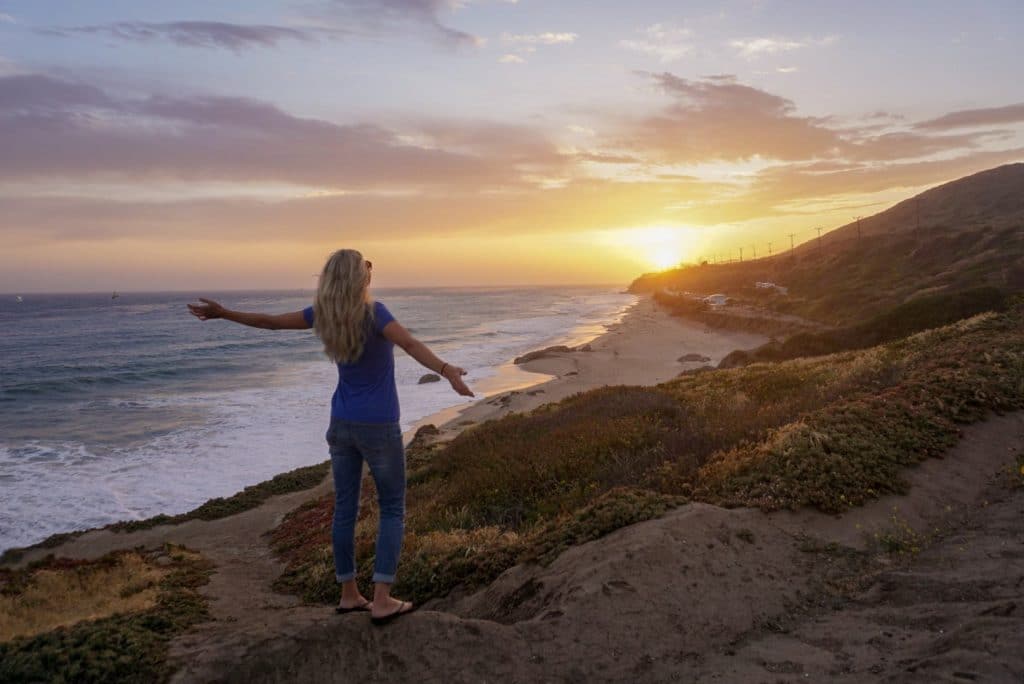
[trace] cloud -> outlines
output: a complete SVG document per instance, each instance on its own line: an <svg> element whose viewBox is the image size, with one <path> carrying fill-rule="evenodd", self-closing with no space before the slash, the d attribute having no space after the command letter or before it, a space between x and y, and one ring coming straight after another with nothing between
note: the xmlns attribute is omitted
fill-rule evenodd
<svg viewBox="0 0 1024 684"><path fill-rule="evenodd" d="M748 201L754 206L818 197L871 193L900 188L913 188L940 182L944 182L1005 163L1024 160L1024 147L1004 150L980 151L943 159L910 161L882 165L876 164L853 164L834 171L822 172L799 165L782 165L763 170L752 187Z"/></svg>
<svg viewBox="0 0 1024 684"><path fill-rule="evenodd" d="M646 154L652 162L667 164L697 164L711 162L737 162L775 160L794 162L829 159L853 161L894 161L978 148L1008 133L990 130L954 135L936 135L914 130L893 131L890 126L864 126L843 129L831 118L799 116L794 101L740 82L731 74L719 74L696 80L686 79L667 72L656 74L641 72L657 89L671 97L674 102L655 114L626 122L608 146L614 150Z"/></svg>
<svg viewBox="0 0 1024 684"><path fill-rule="evenodd" d="M236 52L253 47L273 47L282 41L291 40L305 42L315 41L316 35L313 31L279 26L263 25L246 25L207 21L180 21L165 23L131 22L120 22L104 25L42 29L45 34L65 37L77 34L97 34L124 41L141 42L167 41L185 47L229 49Z"/></svg>
<svg viewBox="0 0 1024 684"><path fill-rule="evenodd" d="M502 42L506 44L547 45L570 44L576 41L578 34L569 32L544 32L536 34L514 34L504 33L501 38Z"/></svg>
<svg viewBox="0 0 1024 684"><path fill-rule="evenodd" d="M894 131L872 136L859 137L849 141L843 149L843 156L851 160L866 161L884 161L914 159L947 152L951 150L963 150L979 148L987 139L1005 137L1006 133L1002 131L986 131L968 134L934 136L905 131Z"/></svg>
<svg viewBox="0 0 1024 684"><path fill-rule="evenodd" d="M719 185L694 179L678 178L663 182L619 183L597 180L572 181L561 187L544 190L521 188L499 193L481 193L469 188L462 192L396 194L365 192L271 201L248 198L230 199L216 198L169 201L141 201L130 198L106 199L79 197L0 197L0 209L7 241L42 242L54 240L107 241L128 238L161 241L219 241L241 239L250 242L285 241L335 241L353 237L382 240L419 236L512 234L525 228L537 233L569 233L593 229L609 229L641 223L654 223L671 217L669 206L683 202L711 200L721 190Z"/></svg>
<svg viewBox="0 0 1024 684"><path fill-rule="evenodd" d="M1024 102L1000 107L956 111L918 124L914 127L925 130L939 130L965 127L986 126L1024 122Z"/></svg>
<svg viewBox="0 0 1024 684"><path fill-rule="evenodd" d="M501 63L510 63L521 64L527 61L523 58L514 54L506 54L501 56L498 60Z"/></svg>
<svg viewBox="0 0 1024 684"><path fill-rule="evenodd" d="M210 21L182 21L162 23L140 22L121 22L90 26L42 28L36 31L43 34L63 37L86 34L101 35L121 41L144 42L167 41L183 47L228 49L237 52L254 47L273 47L285 41L312 42L322 38L374 38L413 30L421 32L432 40L447 46L478 46L483 42L480 38L448 26L439 19L443 13L463 7L467 3L454 0L329 0L326 4L307 14L306 26L249 25Z"/></svg>
<svg viewBox="0 0 1024 684"><path fill-rule="evenodd" d="M642 38L622 40L618 43L620 47L654 57L665 63L675 61L694 52L694 48L690 41L693 33L688 29L668 24L659 24L650 25L642 31Z"/></svg>
<svg viewBox="0 0 1024 684"><path fill-rule="evenodd" d="M764 56L769 56L789 52L810 46L827 46L836 42L839 37L832 35L817 39L796 40L776 37L760 37L736 39L729 41L728 45L738 50L740 56L749 59L754 59Z"/></svg>
<svg viewBox="0 0 1024 684"><path fill-rule="evenodd" d="M53 109L67 109L77 107L107 107L112 105L112 101L102 90L90 85L63 81L36 74L17 74L0 78L0 114L23 112L29 113Z"/></svg>
<svg viewBox="0 0 1024 684"><path fill-rule="evenodd" d="M442 13L456 9L467 3L454 0L332 0L327 13L329 17L340 19L344 22L343 28L354 30L360 33L381 34L403 31L411 27L423 31L435 41L450 47L475 47L482 44L482 39L469 33L449 27L440 20Z"/></svg>
<svg viewBox="0 0 1024 684"><path fill-rule="evenodd" d="M699 163L707 161L741 161L757 156L785 160L800 160L834 154L841 141L838 134L825 126L822 120L797 115L792 101L756 88L736 82L729 74L701 80L689 80L667 73L644 74L662 91L672 97L675 102L658 114L633 122L621 142L628 149L642 149L666 163Z"/></svg>
<svg viewBox="0 0 1024 684"><path fill-rule="evenodd" d="M16 19L12 15L4 13L0 13L0 23L17 23Z"/></svg>
<svg viewBox="0 0 1024 684"><path fill-rule="evenodd" d="M246 98L153 96L140 99L119 99L93 86L37 75L0 78L0 179L17 180L76 178L143 180L165 178L192 181L268 181L320 187L368 188L386 186L390 188L508 186L526 183L527 176L539 173L561 173L568 161L535 130L481 122L459 122L411 124L411 130L423 144L411 144L399 133L371 124L341 124L295 116L267 103Z"/></svg>

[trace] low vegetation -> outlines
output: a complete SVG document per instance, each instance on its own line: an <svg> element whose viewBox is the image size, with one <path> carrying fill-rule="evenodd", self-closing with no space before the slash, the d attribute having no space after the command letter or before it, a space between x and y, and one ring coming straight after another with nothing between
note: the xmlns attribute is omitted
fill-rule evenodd
<svg viewBox="0 0 1024 684"><path fill-rule="evenodd" d="M925 296L897 306L862 323L823 332L799 332L781 341L773 341L751 351L737 350L723 359L723 367L733 367L766 361L779 361L867 348L902 338L921 331L947 325L983 312L1005 310L1009 296L1002 291L992 287L983 287L963 291ZM657 298L663 303L670 297L663 294Z"/></svg>
<svg viewBox="0 0 1024 684"><path fill-rule="evenodd" d="M961 426L983 419L988 413L1024 408L1024 302L1017 299L1004 312L981 314L954 324L867 349L681 377L656 387L609 387L571 397L524 415L513 415L468 429L449 443L410 457L407 533L396 593L421 601L451 592L456 586L479 586L521 560L548 562L565 548L660 514L684 501L697 500L728 506L756 506L767 510L808 506L835 513L885 494L905 491L904 467L942 453L958 439ZM315 601L336 599L329 539L332 499L326 495L294 511L273 534L273 545L289 565L278 586ZM372 488L366 488L357 535L360 581L367 581L371 571L376 516Z"/></svg>
<svg viewBox="0 0 1024 684"><path fill-rule="evenodd" d="M330 469L330 461L299 468L276 476L269 480L250 486L230 497L219 497L211 499L191 511L176 515L158 515L142 520L117 522L101 528L121 532L132 532L169 524L178 524L191 520L215 520L255 508L272 496L310 489L324 480ZM73 532L55 534L43 541L30 547L9 549L0 556L0 565L17 563L23 558L26 551L36 548L54 548L83 534L89 530L82 530Z"/></svg>
<svg viewBox="0 0 1024 684"><path fill-rule="evenodd" d="M93 561L48 558L20 570L0 569L0 682L163 682L173 673L167 654L170 639L208 617L205 599L195 590L207 581L212 566L200 556L181 547L169 545L155 551L118 551Z"/></svg>

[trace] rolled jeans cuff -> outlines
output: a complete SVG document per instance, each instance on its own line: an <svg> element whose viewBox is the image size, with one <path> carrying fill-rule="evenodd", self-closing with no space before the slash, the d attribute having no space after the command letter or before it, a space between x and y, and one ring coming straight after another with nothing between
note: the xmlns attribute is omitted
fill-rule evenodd
<svg viewBox="0 0 1024 684"><path fill-rule="evenodd" d="M357 573L354 572L343 574L336 574L336 582L341 583L346 582L354 579Z"/></svg>
<svg viewBox="0 0 1024 684"><path fill-rule="evenodd" d="M392 574L388 575L380 573L375 572L371 580L375 583L381 583L394 584L397 575Z"/></svg>

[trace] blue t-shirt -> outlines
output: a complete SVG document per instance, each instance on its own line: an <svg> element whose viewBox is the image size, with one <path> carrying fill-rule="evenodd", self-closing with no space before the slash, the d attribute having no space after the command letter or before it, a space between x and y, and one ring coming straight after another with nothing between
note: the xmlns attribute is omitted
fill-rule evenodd
<svg viewBox="0 0 1024 684"><path fill-rule="evenodd" d="M367 321L368 328L363 351L358 360L352 363L338 363L339 380L331 403L331 417L357 422L372 423L387 423L398 422L400 415L398 398L394 374L393 343L383 336L382 329L395 318L382 303L378 301L373 304L374 317L372 325ZM302 313L307 324L312 328L314 321L313 307L306 307Z"/></svg>

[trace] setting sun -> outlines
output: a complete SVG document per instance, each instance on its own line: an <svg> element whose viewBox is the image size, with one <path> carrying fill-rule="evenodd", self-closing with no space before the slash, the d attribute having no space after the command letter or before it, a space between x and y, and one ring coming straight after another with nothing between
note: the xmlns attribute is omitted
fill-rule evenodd
<svg viewBox="0 0 1024 684"><path fill-rule="evenodd" d="M637 260L656 270L663 270L695 257L698 234L691 226L677 226L659 225L611 231L607 236L608 243L636 257Z"/></svg>

